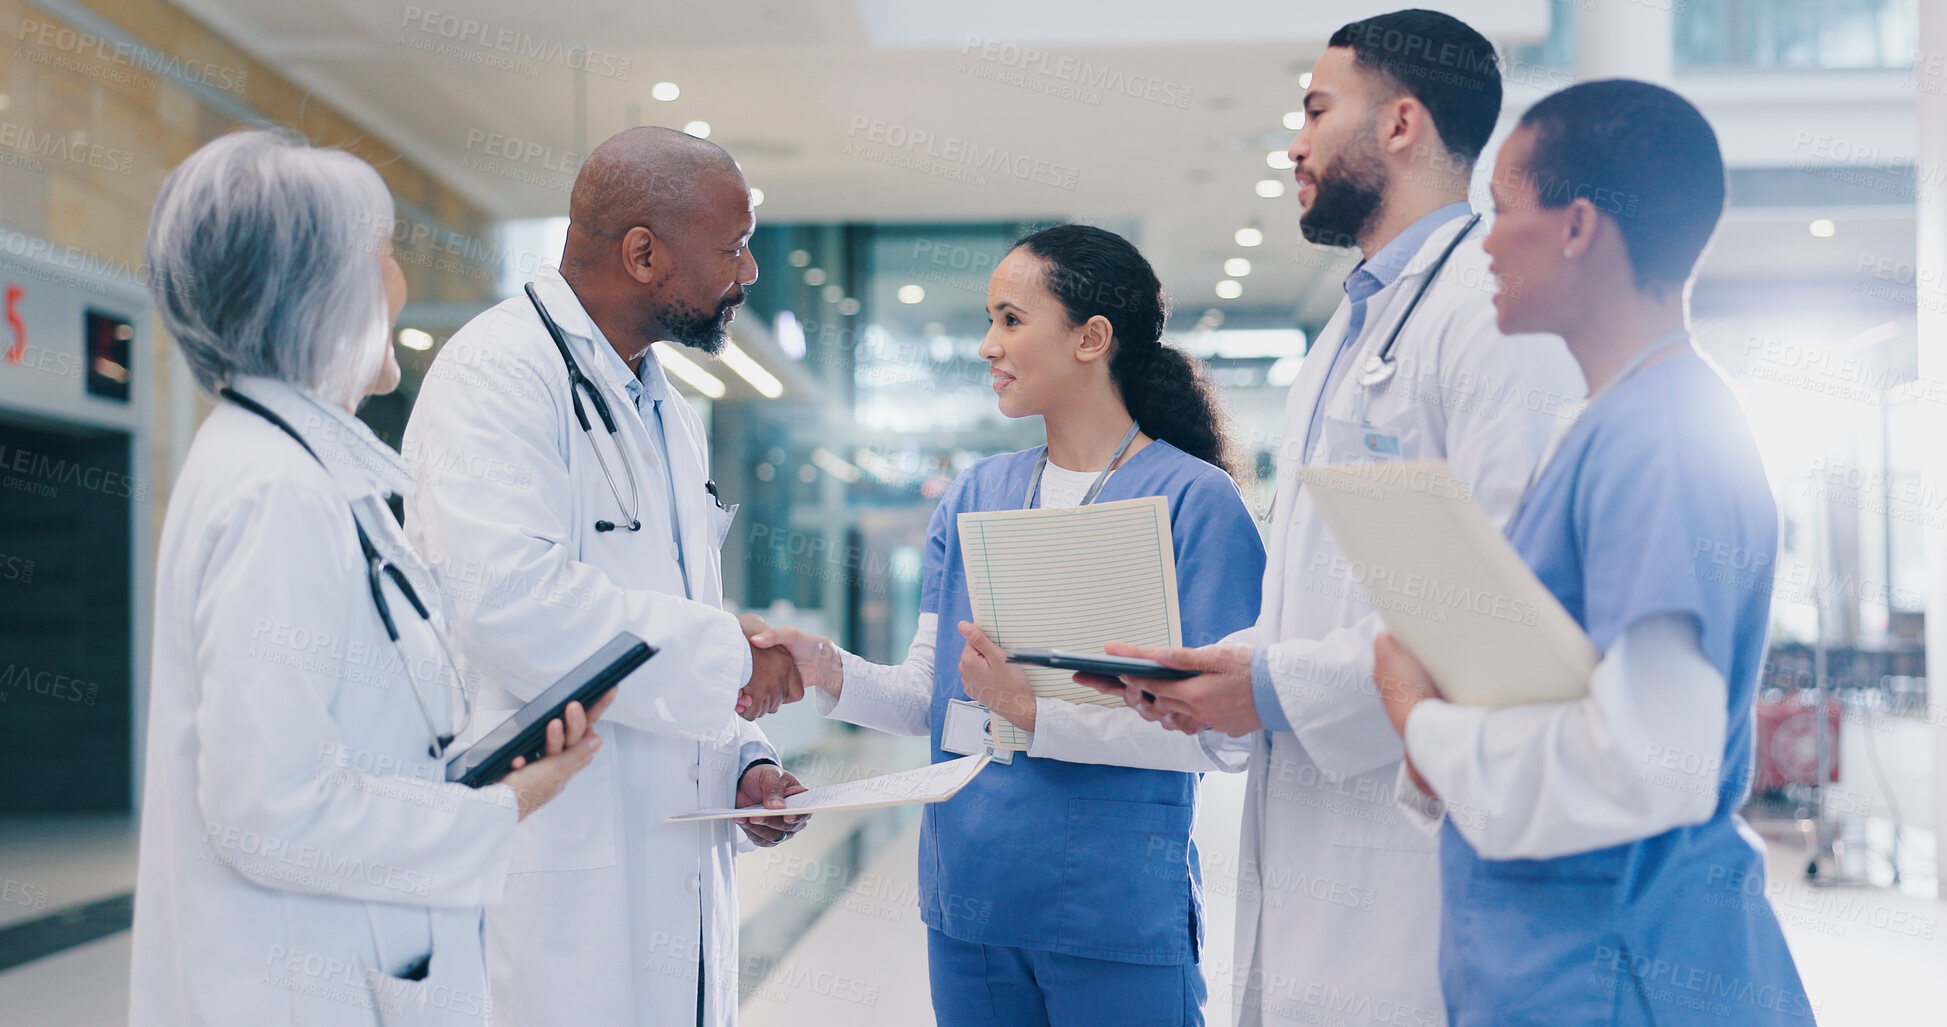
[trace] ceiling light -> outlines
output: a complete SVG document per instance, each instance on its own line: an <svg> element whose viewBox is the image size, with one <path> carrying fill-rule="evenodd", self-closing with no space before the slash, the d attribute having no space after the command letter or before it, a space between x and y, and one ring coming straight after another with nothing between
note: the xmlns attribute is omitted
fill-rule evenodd
<svg viewBox="0 0 1947 1027"><path fill-rule="evenodd" d="M1234 241L1239 246L1248 248L1259 246L1263 241L1263 234L1260 229L1253 227L1245 227L1237 230L1234 235Z"/></svg>
<svg viewBox="0 0 1947 1027"><path fill-rule="evenodd" d="M1296 166L1285 150L1274 150L1267 153L1266 158L1266 165L1276 170L1291 170Z"/></svg>
<svg viewBox="0 0 1947 1027"><path fill-rule="evenodd" d="M843 316L853 316L858 314L862 308L860 301L855 298L848 297L841 300L837 305L837 312Z"/></svg>
<svg viewBox="0 0 1947 1027"><path fill-rule="evenodd" d="M651 96L656 100L664 102L675 101L680 95L681 91L677 84L665 81L656 83L651 88Z"/></svg>
<svg viewBox="0 0 1947 1027"><path fill-rule="evenodd" d="M1311 72L1302 73L1299 79L1299 84L1301 88L1310 89L1313 80L1313 76Z"/></svg>
<svg viewBox="0 0 1947 1027"><path fill-rule="evenodd" d="M1286 129L1296 131L1302 129L1305 119L1304 111L1300 110L1288 112L1283 116L1282 123Z"/></svg>
<svg viewBox="0 0 1947 1027"><path fill-rule="evenodd" d="M707 121L695 120L685 124L683 128L684 132L698 138L707 139L711 133L711 126Z"/></svg>
<svg viewBox="0 0 1947 1027"><path fill-rule="evenodd" d="M806 269L803 274L803 280L807 286L816 287L825 284L827 277L826 273L822 268L812 267Z"/></svg>
<svg viewBox="0 0 1947 1027"><path fill-rule="evenodd" d="M752 208L760 206L765 202L765 194L761 188L751 187L749 191Z"/></svg>
<svg viewBox="0 0 1947 1027"><path fill-rule="evenodd" d="M1240 278L1248 276L1252 270L1251 262L1247 258L1235 257L1226 260L1223 265L1224 273L1231 278Z"/></svg>
<svg viewBox="0 0 1947 1027"><path fill-rule="evenodd" d="M1817 238L1832 238L1836 233L1836 224L1832 219L1820 218L1812 220L1808 227L1811 235Z"/></svg>
<svg viewBox="0 0 1947 1027"><path fill-rule="evenodd" d="M711 399L720 399L725 395L726 389L724 383L683 354L671 342L657 341L653 348L660 363L669 373Z"/></svg>
<svg viewBox="0 0 1947 1027"><path fill-rule="evenodd" d="M722 363L743 379L767 399L777 399L783 392L782 382L732 341L727 341L718 356Z"/></svg>
<svg viewBox="0 0 1947 1027"><path fill-rule="evenodd" d="M857 467L825 449L821 447L814 449L810 455L811 463L844 482L849 484L858 481L862 473Z"/></svg>
<svg viewBox="0 0 1947 1027"><path fill-rule="evenodd" d="M791 266L801 268L810 264L811 256L807 250L801 249L792 250L786 259Z"/></svg>
<svg viewBox="0 0 1947 1027"><path fill-rule="evenodd" d="M908 284L900 287L897 291L897 299L902 303L910 305L921 303L925 298L925 290L919 284Z"/></svg>
<svg viewBox="0 0 1947 1027"><path fill-rule="evenodd" d="M1231 279L1224 279L1216 283L1215 290L1217 296L1222 299L1235 299L1241 296L1242 290L1241 283Z"/></svg>
<svg viewBox="0 0 1947 1027"><path fill-rule="evenodd" d="M802 359L806 352L806 340L803 328L792 311L786 310L778 313L775 320L774 334L780 349L788 359L795 360Z"/></svg>
<svg viewBox="0 0 1947 1027"><path fill-rule="evenodd" d="M1265 198L1274 198L1281 197L1286 191L1286 184L1281 179L1263 179L1256 182L1255 189L1257 196Z"/></svg>
<svg viewBox="0 0 1947 1027"><path fill-rule="evenodd" d="M435 345L433 336L422 330L414 328L406 328L399 331L397 336L398 344L406 348L417 351L428 351Z"/></svg>

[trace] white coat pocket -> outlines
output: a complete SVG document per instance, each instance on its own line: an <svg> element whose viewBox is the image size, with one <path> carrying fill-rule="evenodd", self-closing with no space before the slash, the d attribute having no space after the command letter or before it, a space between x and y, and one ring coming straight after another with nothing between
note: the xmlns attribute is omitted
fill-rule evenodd
<svg viewBox="0 0 1947 1027"><path fill-rule="evenodd" d="M614 866L617 861L615 821L616 768L612 748L605 748L554 798L519 824L513 833L508 872L513 873L586 870Z"/></svg>
<svg viewBox="0 0 1947 1027"><path fill-rule="evenodd" d="M733 504L726 508L720 506L713 502L708 507L713 549L720 553L732 526L737 512L741 504Z"/></svg>

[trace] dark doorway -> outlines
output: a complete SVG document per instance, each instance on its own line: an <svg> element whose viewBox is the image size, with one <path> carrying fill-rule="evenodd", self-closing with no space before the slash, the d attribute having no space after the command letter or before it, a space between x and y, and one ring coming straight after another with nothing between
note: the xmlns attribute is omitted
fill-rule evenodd
<svg viewBox="0 0 1947 1027"><path fill-rule="evenodd" d="M13 784L0 791L0 811L105 811L131 808L132 580L131 521L134 498L148 487L132 477L129 435L122 432L0 418L0 778Z"/></svg>

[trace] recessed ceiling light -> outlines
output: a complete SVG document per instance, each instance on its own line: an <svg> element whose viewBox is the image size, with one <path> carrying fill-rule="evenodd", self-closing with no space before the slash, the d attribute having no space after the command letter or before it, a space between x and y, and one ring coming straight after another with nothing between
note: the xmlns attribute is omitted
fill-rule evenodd
<svg viewBox="0 0 1947 1027"><path fill-rule="evenodd" d="M1234 240L1237 245L1248 248L1260 245L1264 239L1262 231L1254 227L1245 227L1237 230L1234 235Z"/></svg>
<svg viewBox="0 0 1947 1027"><path fill-rule="evenodd" d="M1235 257L1226 260L1223 265L1224 273L1233 278L1240 278L1248 276L1252 270L1251 262L1247 258Z"/></svg>
<svg viewBox="0 0 1947 1027"><path fill-rule="evenodd" d="M651 96L656 100L664 102L675 101L680 95L680 88L674 82L662 81L654 84L651 89Z"/></svg>
<svg viewBox="0 0 1947 1027"><path fill-rule="evenodd" d="M711 126L707 121L695 120L685 124L683 128L684 132L698 138L707 139L711 133Z"/></svg>
<svg viewBox="0 0 1947 1027"><path fill-rule="evenodd" d="M750 193L750 202L753 207L761 206L765 200L765 194L761 188L751 187L749 191Z"/></svg>
<svg viewBox="0 0 1947 1027"><path fill-rule="evenodd" d="M821 292L823 300L828 303L837 303L845 298L845 293L842 287L835 283L825 285Z"/></svg>
<svg viewBox="0 0 1947 1027"><path fill-rule="evenodd" d="M803 280L807 286L816 287L825 284L827 277L826 273L822 268L812 267L806 269L803 274Z"/></svg>
<svg viewBox="0 0 1947 1027"><path fill-rule="evenodd" d="M1808 227L1810 234L1817 238L1832 238L1836 233L1836 224L1832 219L1820 218L1811 221Z"/></svg>
<svg viewBox="0 0 1947 1027"><path fill-rule="evenodd" d="M1231 279L1224 279L1216 283L1215 288L1216 295L1223 300L1235 299L1241 296L1242 290L1241 283Z"/></svg>
<svg viewBox="0 0 1947 1027"><path fill-rule="evenodd" d="M801 249L796 249L791 251L787 258L789 264L794 267L804 267L810 264L811 256L807 250Z"/></svg>
<svg viewBox="0 0 1947 1027"><path fill-rule="evenodd" d="M1302 110L1286 112L1281 120L1286 129L1296 131L1303 128L1305 116Z"/></svg>
<svg viewBox="0 0 1947 1027"><path fill-rule="evenodd" d="M897 291L897 299L902 303L910 305L921 303L925 298L925 290L919 284L908 284L900 287Z"/></svg>
<svg viewBox="0 0 1947 1027"><path fill-rule="evenodd" d="M1286 186L1283 180L1277 179L1263 179L1256 182L1255 189L1257 196L1265 198L1274 198L1281 197L1286 191Z"/></svg>
<svg viewBox="0 0 1947 1027"><path fill-rule="evenodd" d="M1282 150L1276 150L1266 153L1266 165L1275 170L1292 170L1296 164L1291 160L1287 152Z"/></svg>
<svg viewBox="0 0 1947 1027"><path fill-rule="evenodd" d="M414 328L406 328L399 331L397 337L399 345L412 350L421 351L430 350L435 342L433 336L422 330Z"/></svg>
<svg viewBox="0 0 1947 1027"><path fill-rule="evenodd" d="M1308 89L1311 87L1313 76L1311 72L1306 72L1300 75L1299 84L1301 88Z"/></svg>
<svg viewBox="0 0 1947 1027"><path fill-rule="evenodd" d="M837 306L838 313L843 316L853 316L858 314L862 308L860 301L855 298L848 297L841 300Z"/></svg>

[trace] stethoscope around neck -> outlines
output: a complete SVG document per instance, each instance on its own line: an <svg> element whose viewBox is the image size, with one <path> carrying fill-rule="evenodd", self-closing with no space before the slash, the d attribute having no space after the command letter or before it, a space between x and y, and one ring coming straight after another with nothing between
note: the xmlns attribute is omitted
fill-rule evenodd
<svg viewBox="0 0 1947 1027"><path fill-rule="evenodd" d="M562 331L545 308L532 283L527 283L524 289L560 354L568 374L573 411L581 428L587 436L599 466L624 518L620 525L633 532L642 530L639 518L641 495L634 471L622 449L618 426L599 387L582 372L572 354ZM625 503L606 459L601 453L581 397L583 390L587 393L618 457L630 486L630 501ZM597 519L594 526L597 533L617 530L617 522Z"/></svg>
<svg viewBox="0 0 1947 1027"><path fill-rule="evenodd" d="M1401 332L1433 282L1460 243L1482 219L1482 214L1474 213L1431 265L1401 317L1394 325L1388 337L1379 350L1368 357L1358 375L1358 383L1362 389L1374 389L1388 381L1395 373L1398 364L1392 353Z"/></svg>
<svg viewBox="0 0 1947 1027"><path fill-rule="evenodd" d="M383 557L353 510L353 524L364 561L370 595L386 635L399 654L417 705L433 740L428 753L435 759L442 758L456 737L469 729L474 712L472 695L457 678L457 666L440 628L432 622L431 612L402 570ZM402 636L383 591L383 581L389 577L399 592L426 624L441 654L444 668L456 677L455 686L462 698L463 714L460 726L452 732L440 732L422 692L410 658L401 642ZM222 397L267 421L288 435L329 473L329 467L294 427L267 407L226 385L218 391Z"/></svg>

